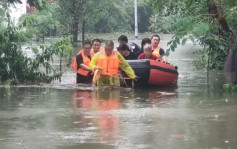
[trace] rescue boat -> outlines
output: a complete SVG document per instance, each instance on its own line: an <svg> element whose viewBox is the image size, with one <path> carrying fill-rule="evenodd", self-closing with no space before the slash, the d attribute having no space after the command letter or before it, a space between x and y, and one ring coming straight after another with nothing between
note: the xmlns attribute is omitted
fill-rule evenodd
<svg viewBox="0 0 237 149"><path fill-rule="evenodd" d="M135 86L142 86L146 85L159 86L165 86L169 85L174 84L177 82L178 76L177 66L174 66L170 64L165 62L157 61L147 59L144 59L140 60L126 60L133 69L137 77L137 79L135 82Z"/></svg>

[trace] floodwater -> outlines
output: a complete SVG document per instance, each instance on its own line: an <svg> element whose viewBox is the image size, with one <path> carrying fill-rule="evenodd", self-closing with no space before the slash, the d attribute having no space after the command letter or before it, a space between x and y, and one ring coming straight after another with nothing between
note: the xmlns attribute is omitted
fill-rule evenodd
<svg viewBox="0 0 237 149"><path fill-rule="evenodd" d="M168 59L171 63L179 67L179 78L176 86L148 89L150 88L131 89L117 88L111 89L93 90L89 87L78 87L71 85L74 81L75 74L71 71L66 72L62 79L62 83L55 82L47 87L28 87L0 88L0 149L109 149L216 149L237 149L237 94L226 94L222 92L222 85L225 81L221 72L211 72L209 82L207 83L206 71L200 70L195 70L193 64L193 52L201 47L188 42L186 46L179 46L175 53L171 53ZM162 35L161 45L166 49L166 44L170 39L171 35Z"/></svg>

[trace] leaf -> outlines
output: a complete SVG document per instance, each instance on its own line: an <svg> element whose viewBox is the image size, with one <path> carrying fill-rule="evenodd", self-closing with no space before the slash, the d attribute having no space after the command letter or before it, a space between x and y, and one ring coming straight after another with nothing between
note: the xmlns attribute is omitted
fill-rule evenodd
<svg viewBox="0 0 237 149"><path fill-rule="evenodd" d="M173 51L173 53L175 49L173 45L170 46L171 51Z"/></svg>
<svg viewBox="0 0 237 149"><path fill-rule="evenodd" d="M168 42L167 45L170 45L172 42L172 40Z"/></svg>
<svg viewBox="0 0 237 149"><path fill-rule="evenodd" d="M192 42L195 43L195 41L193 37L193 36L190 35L189 37Z"/></svg>
<svg viewBox="0 0 237 149"><path fill-rule="evenodd" d="M184 38L182 41L182 42L183 47L186 43L187 42L187 38Z"/></svg>
<svg viewBox="0 0 237 149"><path fill-rule="evenodd" d="M0 8L0 17L4 17L5 15L5 10L1 10Z"/></svg>
<svg viewBox="0 0 237 149"><path fill-rule="evenodd" d="M231 7L230 11L233 11L237 9L237 6L236 6L232 8Z"/></svg>
<svg viewBox="0 0 237 149"><path fill-rule="evenodd" d="M173 45L174 49L177 48L177 44L175 42Z"/></svg>
<svg viewBox="0 0 237 149"><path fill-rule="evenodd" d="M192 32L192 34L195 36L193 37L199 38L201 36L205 35L209 30L209 25L207 23L203 22L202 22L198 24L194 27L194 28Z"/></svg>
<svg viewBox="0 0 237 149"><path fill-rule="evenodd" d="M180 44L180 39L178 38L179 39L175 42L178 44Z"/></svg>

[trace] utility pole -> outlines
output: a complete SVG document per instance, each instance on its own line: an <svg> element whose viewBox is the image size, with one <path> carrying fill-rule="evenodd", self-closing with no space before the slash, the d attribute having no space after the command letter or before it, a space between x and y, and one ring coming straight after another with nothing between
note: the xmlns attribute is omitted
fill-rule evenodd
<svg viewBox="0 0 237 149"><path fill-rule="evenodd" d="M134 10L135 22L135 40L139 39L138 38L138 27L137 14L137 0L134 0L134 8L135 12Z"/></svg>

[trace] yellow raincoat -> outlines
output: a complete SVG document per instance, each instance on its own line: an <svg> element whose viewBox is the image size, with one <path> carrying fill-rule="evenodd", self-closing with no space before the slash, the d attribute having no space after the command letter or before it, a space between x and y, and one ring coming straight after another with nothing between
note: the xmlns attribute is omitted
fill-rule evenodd
<svg viewBox="0 0 237 149"><path fill-rule="evenodd" d="M97 83L97 87L99 88L103 86L120 86L120 82L118 77L117 76L101 75ZM120 53L118 53L118 57L120 61L120 64L119 65L122 70L127 74L127 76L133 79L136 77L136 76L132 68L131 67L123 57ZM94 71L94 67L97 66L97 60L100 54L100 52L99 52L95 54L92 59L89 65L92 70L93 71Z"/></svg>

